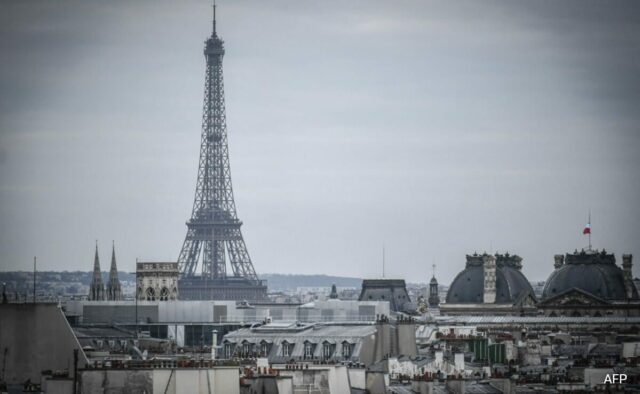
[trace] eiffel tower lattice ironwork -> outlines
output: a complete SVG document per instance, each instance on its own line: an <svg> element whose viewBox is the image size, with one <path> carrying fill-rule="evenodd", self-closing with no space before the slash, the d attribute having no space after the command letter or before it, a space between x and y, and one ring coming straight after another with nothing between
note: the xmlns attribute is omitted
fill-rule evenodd
<svg viewBox="0 0 640 394"><path fill-rule="evenodd" d="M226 265L227 255L233 272L233 277L254 280L258 280L241 232L242 222L238 219L234 200L230 170L226 123L222 61L224 54L224 44L216 32L215 5L213 11L213 33L205 42L206 75L199 165L193 208L190 220L186 223L188 230L178 260L180 273L183 278L196 277L199 273L203 279L223 280L227 278Z"/></svg>

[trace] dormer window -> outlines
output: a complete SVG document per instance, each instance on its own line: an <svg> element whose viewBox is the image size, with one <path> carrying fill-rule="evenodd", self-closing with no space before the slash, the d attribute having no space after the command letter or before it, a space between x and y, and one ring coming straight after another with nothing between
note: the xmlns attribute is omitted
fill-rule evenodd
<svg viewBox="0 0 640 394"><path fill-rule="evenodd" d="M244 357L248 357L250 355L252 346L251 346L252 344L248 342L244 342L243 345L242 352Z"/></svg>
<svg viewBox="0 0 640 394"><path fill-rule="evenodd" d="M342 343L342 353L343 357L347 358L351 357L352 349L352 344L349 343L345 341L345 342Z"/></svg>
<svg viewBox="0 0 640 394"><path fill-rule="evenodd" d="M309 342L305 342L304 349L304 357L307 358L312 358L313 356L313 350L314 346L313 343Z"/></svg>
<svg viewBox="0 0 640 394"><path fill-rule="evenodd" d="M329 358L332 356L333 352L333 347L331 343L327 342L326 341L323 345L323 357L325 358Z"/></svg>
<svg viewBox="0 0 640 394"><path fill-rule="evenodd" d="M269 344L266 342L262 342L260 348L260 353L262 357L266 357L269 351Z"/></svg>
<svg viewBox="0 0 640 394"><path fill-rule="evenodd" d="M285 341L285 342L282 343L282 355L285 357L290 357L293 349L293 344L291 344Z"/></svg>
<svg viewBox="0 0 640 394"><path fill-rule="evenodd" d="M225 358L229 359L232 358L233 354L234 346L232 343L227 343L224 348L225 352Z"/></svg>

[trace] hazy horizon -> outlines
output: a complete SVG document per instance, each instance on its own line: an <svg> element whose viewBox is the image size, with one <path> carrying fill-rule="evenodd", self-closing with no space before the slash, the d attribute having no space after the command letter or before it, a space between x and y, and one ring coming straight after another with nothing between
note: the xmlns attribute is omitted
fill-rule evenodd
<svg viewBox="0 0 640 394"><path fill-rule="evenodd" d="M439 282L448 284L465 265L465 253L506 252L522 255L525 274L530 281L544 280L553 271L553 255L588 246L582 230L591 211L594 248L615 252L618 263L623 252L635 254L634 275L640 273L640 214L636 203L640 198L640 3L628 1L458 2L377 1L267 2L218 1L218 33L225 41L224 75L231 170L237 208L247 246L257 272L337 275L366 278L380 276L383 244L386 252L386 276L427 283L434 261ZM71 0L55 1L0 1L0 176L0 270L31 270L35 254L40 270L92 270L95 241L99 242L102 270L108 270L114 239L119 270L133 272L135 260L175 260L182 246L193 201L200 139L204 82L203 42L211 31L211 4L207 1L108 2Z"/></svg>

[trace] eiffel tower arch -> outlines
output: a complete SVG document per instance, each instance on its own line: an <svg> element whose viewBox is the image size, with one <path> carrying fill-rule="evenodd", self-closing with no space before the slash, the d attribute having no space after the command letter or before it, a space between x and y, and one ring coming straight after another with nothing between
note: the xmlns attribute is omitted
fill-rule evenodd
<svg viewBox="0 0 640 394"><path fill-rule="evenodd" d="M187 222L187 233L178 260L180 275L179 286L181 299L266 300L266 283L257 277L241 231L242 222L238 219L234 199L229 160L226 122L222 60L225 52L223 40L217 35L216 28L215 5L213 6L213 32L205 43L206 74L199 162L194 202L191 217ZM227 259L232 271L227 271Z"/></svg>

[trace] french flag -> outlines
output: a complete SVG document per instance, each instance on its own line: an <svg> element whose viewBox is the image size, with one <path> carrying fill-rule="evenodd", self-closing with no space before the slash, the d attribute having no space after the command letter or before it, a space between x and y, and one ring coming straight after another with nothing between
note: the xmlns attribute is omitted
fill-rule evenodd
<svg viewBox="0 0 640 394"><path fill-rule="evenodd" d="M583 230L583 234L591 234L591 224L589 223L587 223Z"/></svg>

